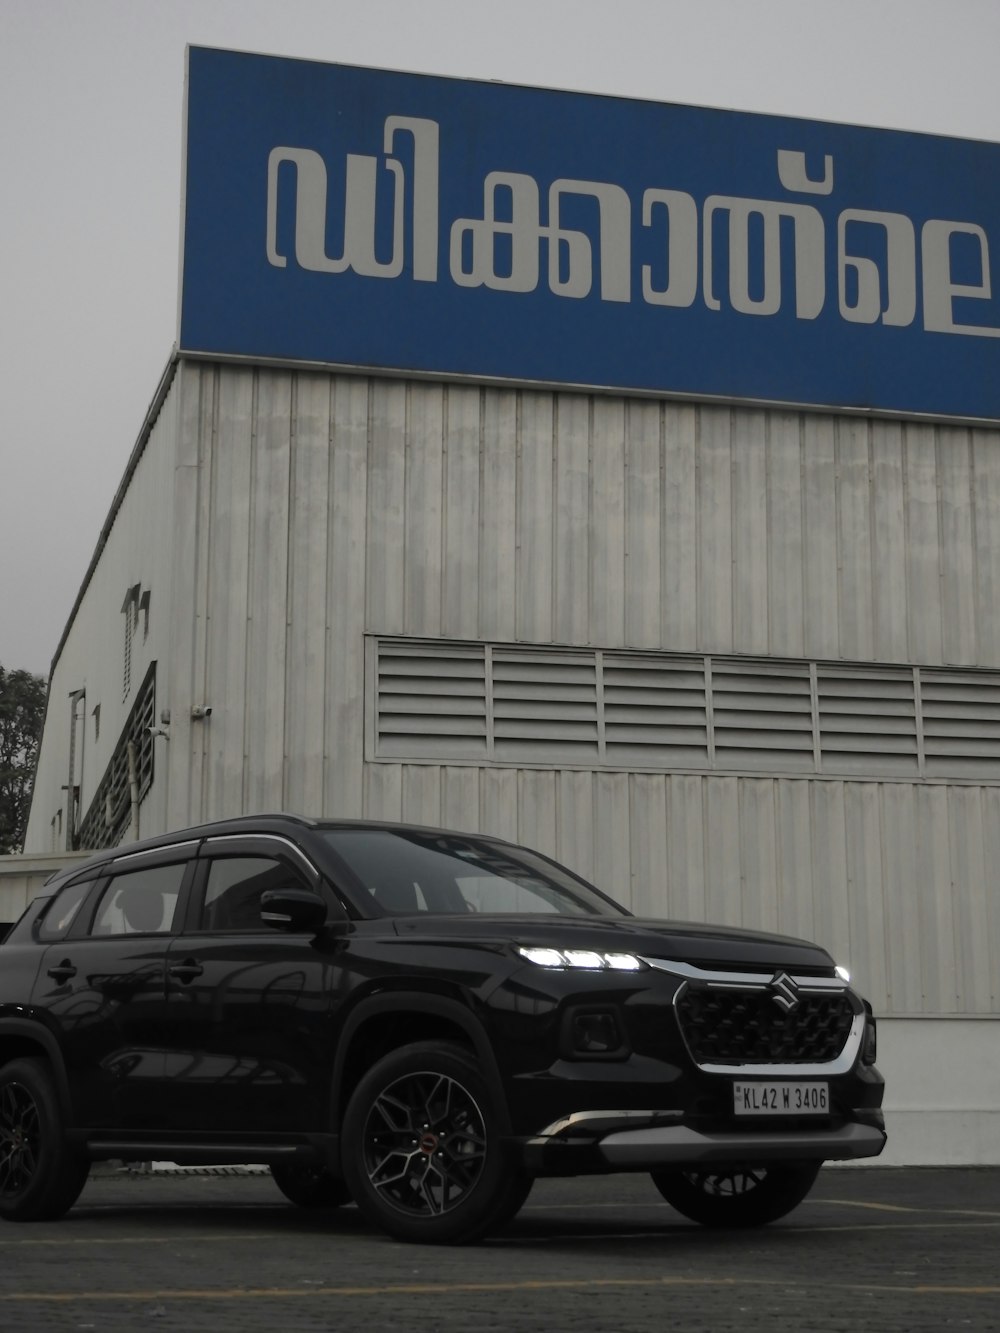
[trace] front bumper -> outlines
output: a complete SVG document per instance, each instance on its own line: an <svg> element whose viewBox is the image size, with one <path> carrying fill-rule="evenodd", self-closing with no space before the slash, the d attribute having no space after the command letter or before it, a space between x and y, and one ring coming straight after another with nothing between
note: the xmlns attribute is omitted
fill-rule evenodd
<svg viewBox="0 0 1000 1333"><path fill-rule="evenodd" d="M833 1129L745 1134L736 1132L711 1133L699 1131L688 1126L660 1127L611 1133L597 1143L597 1151L613 1170L639 1170L685 1164L753 1163L758 1164L794 1160L846 1160L874 1156L881 1152L886 1140L885 1131L872 1126L852 1123Z"/></svg>
<svg viewBox="0 0 1000 1333"><path fill-rule="evenodd" d="M748 1166L790 1161L859 1159L879 1155L886 1141L882 1112L869 1109L856 1119L828 1125L774 1127L762 1130L703 1128L679 1122L682 1113L639 1111L578 1113L553 1124L542 1133L520 1143L524 1165L533 1174L552 1175L655 1170L667 1167L718 1165Z"/></svg>

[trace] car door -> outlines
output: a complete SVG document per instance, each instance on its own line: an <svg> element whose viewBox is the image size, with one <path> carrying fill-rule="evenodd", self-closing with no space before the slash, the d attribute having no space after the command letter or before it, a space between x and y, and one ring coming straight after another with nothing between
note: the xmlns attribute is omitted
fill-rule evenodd
<svg viewBox="0 0 1000 1333"><path fill-rule="evenodd" d="M72 888L62 893L41 924L40 937L44 939L47 922L51 941L44 954L33 993L33 1004L44 1009L60 1043L73 1096L75 1121L84 1128L139 1130L159 1124L163 1113L164 1047L169 1038L166 1028L166 959L175 925L183 919L189 870L193 865L193 848L116 859L88 889L86 903L63 912L63 898L72 907Z"/></svg>
<svg viewBox="0 0 1000 1333"><path fill-rule="evenodd" d="M321 892L327 900L330 920L346 920L342 909L306 858L293 844L277 836L247 835L209 839L200 857L186 931L171 943L168 961L169 1013L174 1046L167 1056L167 1077L178 1124L191 1131L255 1132L304 1131L325 1129L333 1055L333 1017L340 947L335 931L295 933L274 929L260 919L260 898L266 890L293 886Z"/></svg>

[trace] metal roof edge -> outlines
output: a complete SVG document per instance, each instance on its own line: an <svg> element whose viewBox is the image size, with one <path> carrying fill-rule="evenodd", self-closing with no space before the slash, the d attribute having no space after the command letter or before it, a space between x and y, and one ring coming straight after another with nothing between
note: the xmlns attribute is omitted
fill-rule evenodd
<svg viewBox="0 0 1000 1333"><path fill-rule="evenodd" d="M125 497L129 486L174 379L181 358L175 345L172 350L144 418L120 483L113 498L90 561L50 664L49 677L50 685L60 656Z"/></svg>
<svg viewBox="0 0 1000 1333"><path fill-rule="evenodd" d="M180 346L176 354L181 361L258 369L271 369L345 375L536 392L564 393L600 397L614 397L697 406L743 408L764 411L795 412L878 421L887 421L992 430L1000 429L1000 417L983 417L966 414L910 410L854 404L834 404L783 399L757 398L752 396L631 386L591 384L566 380L538 380L522 377L506 377L481 373L380 366L358 362L317 361L301 358L248 353L234 353Z"/></svg>

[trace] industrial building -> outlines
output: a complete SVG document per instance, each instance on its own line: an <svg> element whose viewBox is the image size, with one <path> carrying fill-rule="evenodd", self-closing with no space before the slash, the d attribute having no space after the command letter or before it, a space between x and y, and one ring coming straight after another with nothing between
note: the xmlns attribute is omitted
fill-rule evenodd
<svg viewBox="0 0 1000 1333"><path fill-rule="evenodd" d="M641 914L726 922L816 938L849 968L879 1015L891 1137L885 1161L1000 1161L1000 300L1000 146L196 50L191 51L180 344L153 400L56 655L25 851L38 856L94 848L235 813L271 810L402 819L501 834L554 855Z"/></svg>

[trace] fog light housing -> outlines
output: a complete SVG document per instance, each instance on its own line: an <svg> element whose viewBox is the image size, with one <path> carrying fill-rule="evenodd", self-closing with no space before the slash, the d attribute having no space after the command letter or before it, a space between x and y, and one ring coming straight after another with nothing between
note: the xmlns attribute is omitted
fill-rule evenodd
<svg viewBox="0 0 1000 1333"><path fill-rule="evenodd" d="M575 1008L568 1014L565 1030L566 1040L564 1044L570 1059L603 1059L624 1058L628 1052L617 1010L606 1007Z"/></svg>

